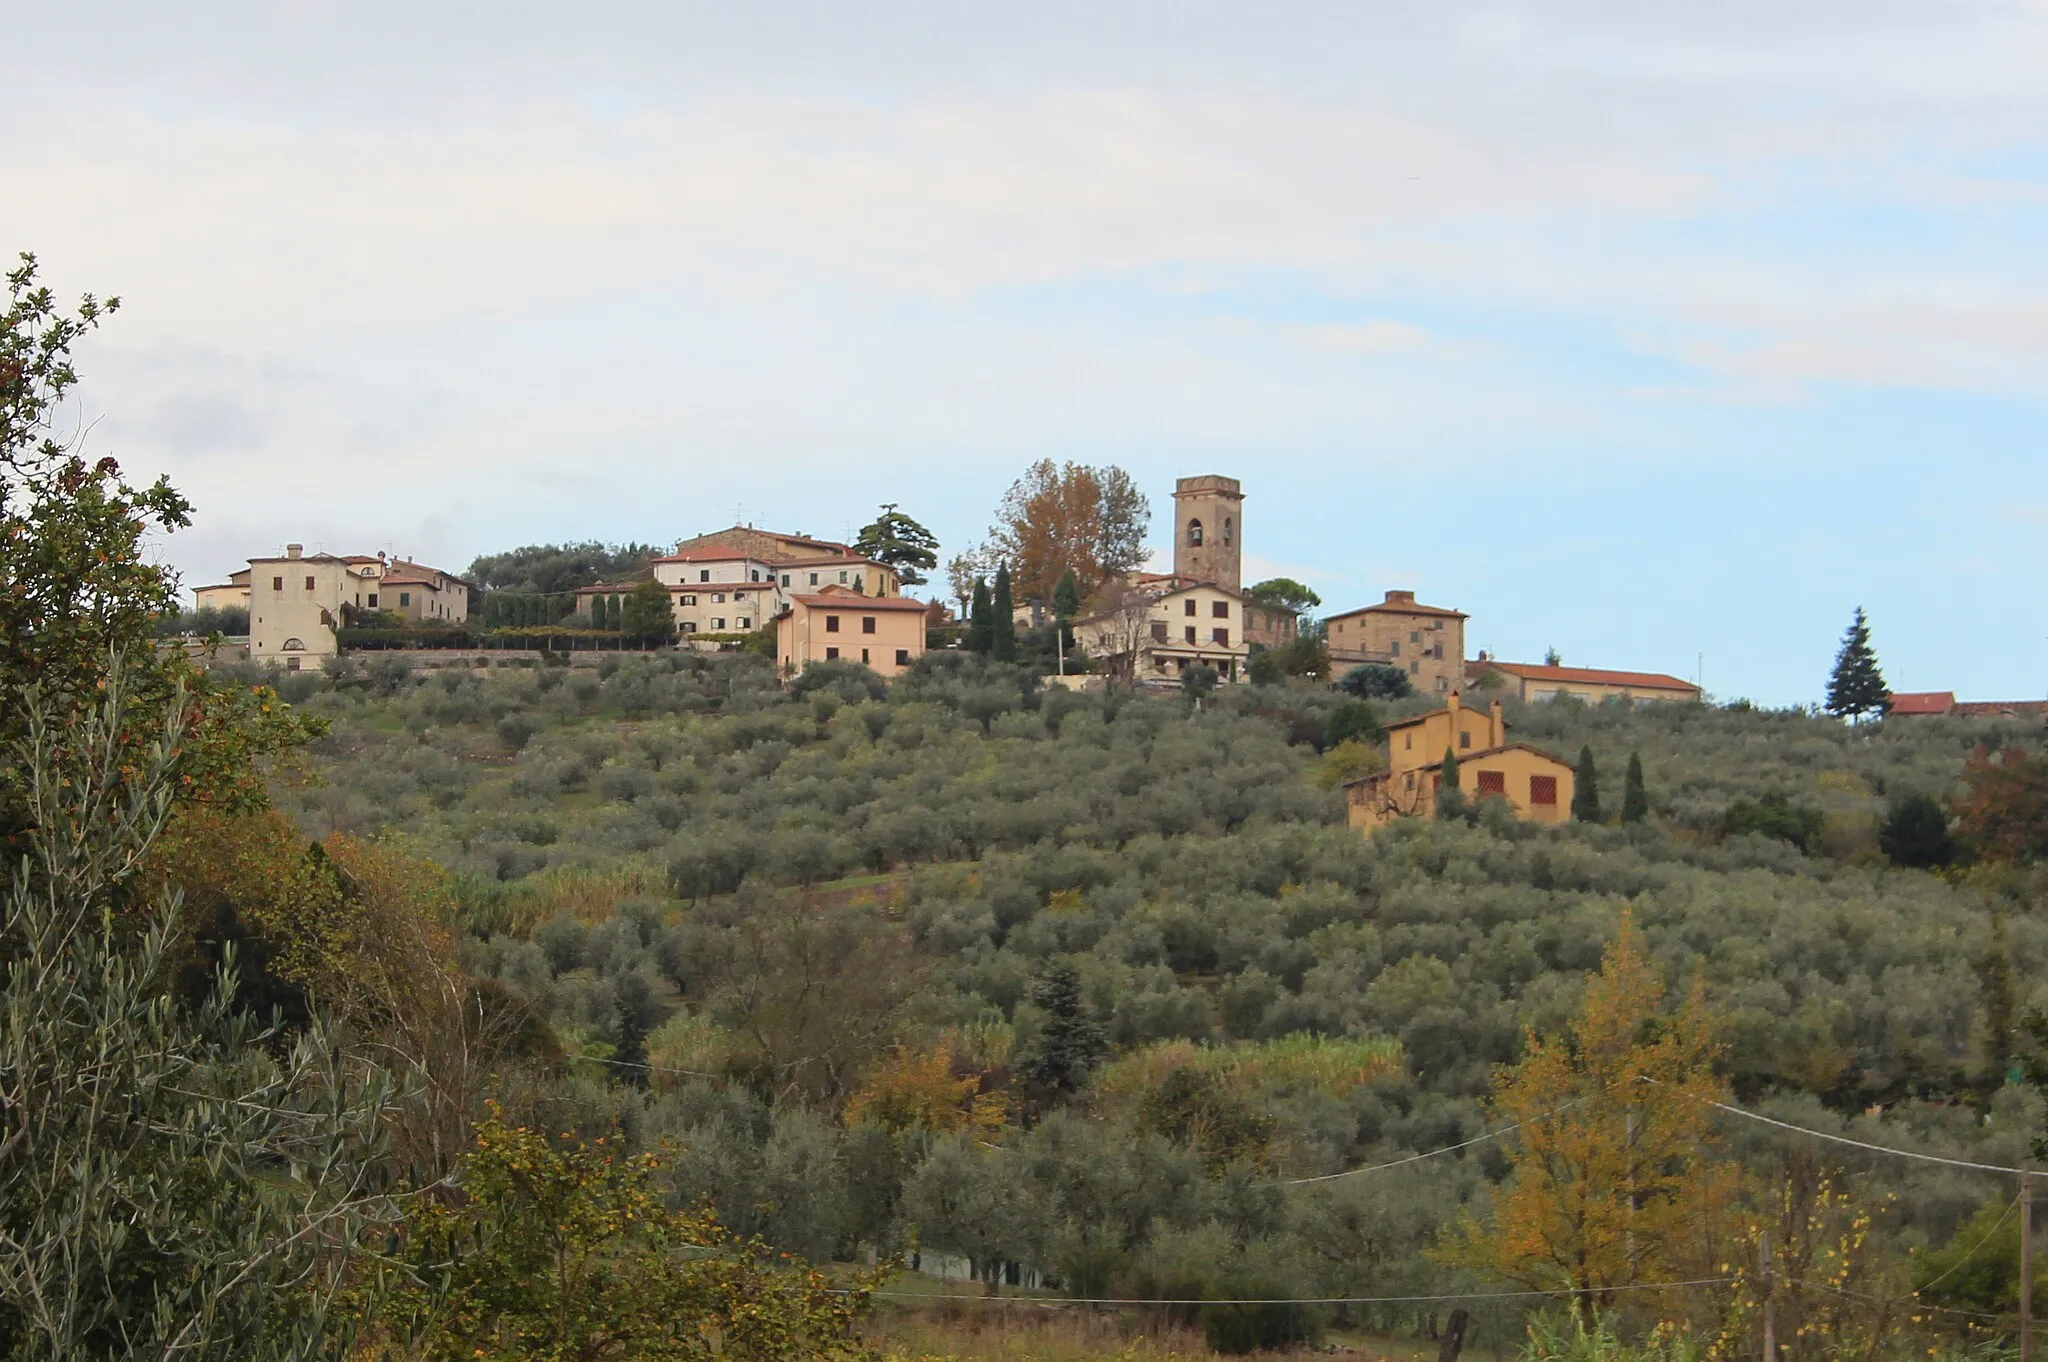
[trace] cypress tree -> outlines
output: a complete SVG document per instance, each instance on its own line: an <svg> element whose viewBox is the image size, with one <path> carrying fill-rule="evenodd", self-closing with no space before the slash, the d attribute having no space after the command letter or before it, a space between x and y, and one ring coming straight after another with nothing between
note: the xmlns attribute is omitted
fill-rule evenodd
<svg viewBox="0 0 2048 1362"><path fill-rule="evenodd" d="M1575 771L1575 786L1571 810L1574 821L1596 823L1601 820L1601 807L1594 758L1589 746L1582 746Z"/></svg>
<svg viewBox="0 0 2048 1362"><path fill-rule="evenodd" d="M1014 613L1014 601L1009 567L1006 562L998 567L992 600L992 640L991 655L997 661L1015 661L1018 652Z"/></svg>
<svg viewBox="0 0 2048 1362"><path fill-rule="evenodd" d="M1441 819L1462 818L1466 810L1466 804L1460 782L1461 778L1459 764L1454 751L1447 747L1441 768L1435 811L1437 817Z"/></svg>
<svg viewBox="0 0 2048 1362"><path fill-rule="evenodd" d="M1083 999L1079 973L1070 963L1053 965L1032 987L1032 1000L1046 1015L1033 1053L1026 1057L1022 1067L1028 1081L1055 1092L1074 1091L1108 1052L1107 1038L1101 1023L1094 1018Z"/></svg>
<svg viewBox="0 0 2048 1362"><path fill-rule="evenodd" d="M1623 803L1620 816L1624 823L1638 823L1646 820L1649 808L1639 753L1632 751L1626 770Z"/></svg>
<svg viewBox="0 0 2048 1362"><path fill-rule="evenodd" d="M1074 573L1070 567L1062 575L1054 591L1052 601L1054 616L1061 633L1063 647L1069 652L1074 651L1075 643L1071 625L1080 614L1081 604L1079 586Z"/></svg>
<svg viewBox="0 0 2048 1362"><path fill-rule="evenodd" d="M969 621L968 642L970 650L986 657L992 649L994 641L993 608L985 578L975 577Z"/></svg>
<svg viewBox="0 0 2048 1362"><path fill-rule="evenodd" d="M1877 713L1880 717L1890 708L1890 693L1883 679L1876 655L1870 644L1870 630L1864 610L1859 605L1845 634L1830 677L1825 708L1830 714L1849 717L1859 722L1865 713Z"/></svg>

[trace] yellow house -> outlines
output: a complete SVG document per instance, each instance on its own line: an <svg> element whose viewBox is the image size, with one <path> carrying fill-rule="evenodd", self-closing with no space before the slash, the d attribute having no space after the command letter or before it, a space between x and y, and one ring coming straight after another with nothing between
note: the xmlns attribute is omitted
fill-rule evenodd
<svg viewBox="0 0 2048 1362"><path fill-rule="evenodd" d="M1450 694L1445 708L1388 725L1388 769L1345 784L1348 824L1368 832L1402 817L1426 817L1434 815L1446 756L1455 756L1459 788L1469 800L1503 798L1518 818L1555 824L1567 820L1574 792L1574 770L1568 763L1527 744L1508 741L1499 701L1483 713L1463 707L1456 692Z"/></svg>
<svg viewBox="0 0 2048 1362"><path fill-rule="evenodd" d="M832 584L821 587L815 594L792 594L786 611L776 620L778 660L785 675L796 675L814 662L838 660L861 663L887 679L901 674L925 651L927 603L902 596L874 597Z"/></svg>

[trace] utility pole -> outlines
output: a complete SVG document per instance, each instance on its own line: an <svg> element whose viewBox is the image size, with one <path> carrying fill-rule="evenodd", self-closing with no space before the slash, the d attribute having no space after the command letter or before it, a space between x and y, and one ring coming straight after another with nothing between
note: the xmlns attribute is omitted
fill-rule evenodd
<svg viewBox="0 0 2048 1362"><path fill-rule="evenodd" d="M2031 1211L2030 1173L2024 1167L2019 1174L2020 1221L2019 1288L2020 1336L2019 1349L2019 1362L2031 1362L2032 1330L2031 1284L2032 1278Z"/></svg>
<svg viewBox="0 0 2048 1362"><path fill-rule="evenodd" d="M1762 1307L1762 1362L1777 1362L1778 1357L1775 1330L1774 1304L1775 1292L1775 1274L1767 1230L1759 1234L1759 1246L1763 1292Z"/></svg>

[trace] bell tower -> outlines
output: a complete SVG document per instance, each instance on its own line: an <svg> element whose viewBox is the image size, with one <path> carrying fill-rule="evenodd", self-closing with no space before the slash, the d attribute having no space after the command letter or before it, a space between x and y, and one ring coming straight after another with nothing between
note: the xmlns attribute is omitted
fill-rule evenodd
<svg viewBox="0 0 2048 1362"><path fill-rule="evenodd" d="M1242 491L1238 480L1218 474L1178 478L1175 493L1175 524L1174 575L1186 580L1209 582L1233 591L1241 590Z"/></svg>

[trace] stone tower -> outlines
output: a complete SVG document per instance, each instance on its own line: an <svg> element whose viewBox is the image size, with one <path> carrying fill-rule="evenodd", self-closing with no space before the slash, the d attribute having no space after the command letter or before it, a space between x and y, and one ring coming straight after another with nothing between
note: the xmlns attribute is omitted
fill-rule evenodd
<svg viewBox="0 0 2048 1362"><path fill-rule="evenodd" d="M1178 478L1175 493L1175 528L1174 571L1179 579L1210 582L1233 591L1241 590L1242 491L1237 479L1216 475Z"/></svg>

